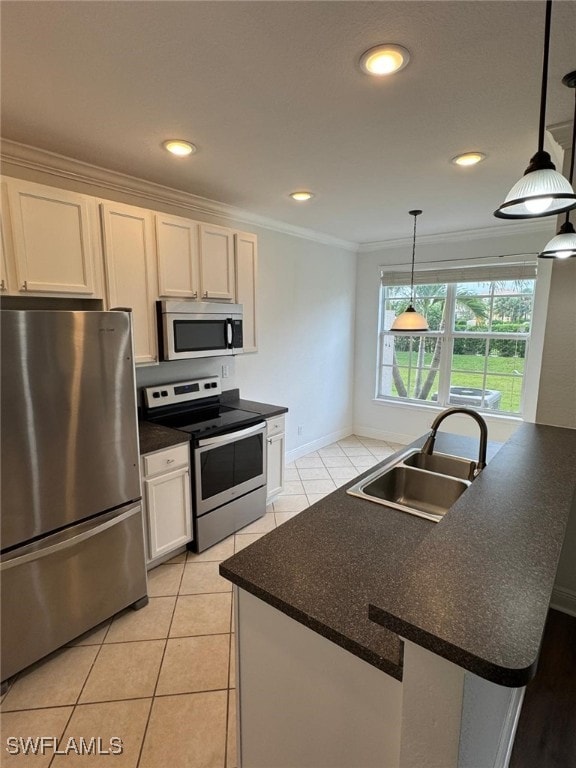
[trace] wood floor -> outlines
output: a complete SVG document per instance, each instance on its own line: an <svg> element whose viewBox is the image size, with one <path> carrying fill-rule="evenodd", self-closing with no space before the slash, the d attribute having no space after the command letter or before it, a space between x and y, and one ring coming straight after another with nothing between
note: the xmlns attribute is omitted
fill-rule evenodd
<svg viewBox="0 0 576 768"><path fill-rule="evenodd" d="M549 611L537 673L527 688L509 768L576 768L576 618L554 610Z"/></svg>

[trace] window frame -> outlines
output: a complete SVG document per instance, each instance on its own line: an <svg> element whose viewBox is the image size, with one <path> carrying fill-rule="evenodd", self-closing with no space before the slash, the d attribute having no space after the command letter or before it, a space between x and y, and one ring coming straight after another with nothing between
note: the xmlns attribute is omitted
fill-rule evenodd
<svg viewBox="0 0 576 768"><path fill-rule="evenodd" d="M455 339L474 339L487 341L503 339L525 342L524 361L518 411L509 411L490 408L486 406L467 406L482 414L523 419L526 403L526 373L529 367L530 344L532 332L536 290L536 274L511 279L533 280L533 289L531 293L530 324L530 332L497 332L493 331L477 332L458 331L454 329L458 286L475 280L454 280L450 282L449 278L442 281L425 279L425 272L421 272L415 286L417 302L417 285L446 285L447 318L451 318L443 331L408 332L387 330L383 327L384 322L386 298L385 294L387 286L385 269L382 267L379 295L378 343L375 400L382 403L429 408L448 408L457 405L450 402L450 388L453 369L454 343ZM437 387L438 397L436 401L382 394L382 379L385 366L383 362L384 341L389 337L426 338L439 338L443 340L437 374ZM482 375L482 389L486 391L486 380L490 375L487 369L489 354L485 353ZM394 286L403 285L410 286L408 272L406 283L399 283L396 279ZM495 277L489 282L498 282L499 278ZM480 277L476 282L489 281ZM509 276L502 280L510 280Z"/></svg>

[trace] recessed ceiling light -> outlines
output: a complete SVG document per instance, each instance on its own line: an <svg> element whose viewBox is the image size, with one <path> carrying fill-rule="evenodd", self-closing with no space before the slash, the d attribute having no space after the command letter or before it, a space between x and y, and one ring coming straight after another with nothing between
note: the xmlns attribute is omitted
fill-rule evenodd
<svg viewBox="0 0 576 768"><path fill-rule="evenodd" d="M408 50L402 46L394 44L381 44L370 49L364 52L360 59L360 66L363 71L368 74L378 76L385 76L396 72L406 67L410 60L410 54Z"/></svg>
<svg viewBox="0 0 576 768"><path fill-rule="evenodd" d="M468 152L470 153L465 153L452 158L451 163L461 166L469 166L477 164L484 160L487 156L483 153L479 152Z"/></svg>
<svg viewBox="0 0 576 768"><path fill-rule="evenodd" d="M181 157L187 156L196 152L196 147L189 142L180 140L168 140L163 143L165 149L175 155Z"/></svg>
<svg viewBox="0 0 576 768"><path fill-rule="evenodd" d="M309 200L314 197L314 194L308 191L302 191L297 191L290 193L290 197L296 201L300 202L304 202Z"/></svg>

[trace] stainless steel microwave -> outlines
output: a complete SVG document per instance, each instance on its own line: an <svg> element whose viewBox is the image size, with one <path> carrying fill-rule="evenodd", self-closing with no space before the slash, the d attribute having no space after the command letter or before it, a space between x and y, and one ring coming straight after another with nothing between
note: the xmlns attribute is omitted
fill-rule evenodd
<svg viewBox="0 0 576 768"><path fill-rule="evenodd" d="M160 360L175 360L230 355L243 352L243 307L239 304L230 304L189 301L157 301L157 308Z"/></svg>

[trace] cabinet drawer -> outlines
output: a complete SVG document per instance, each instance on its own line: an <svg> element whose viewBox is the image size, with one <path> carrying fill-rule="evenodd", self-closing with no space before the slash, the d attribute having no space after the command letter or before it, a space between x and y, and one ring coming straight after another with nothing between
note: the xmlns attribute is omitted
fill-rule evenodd
<svg viewBox="0 0 576 768"><path fill-rule="evenodd" d="M143 473L146 478L166 471L188 466L189 456L188 444L183 444L151 454L143 456Z"/></svg>
<svg viewBox="0 0 576 768"><path fill-rule="evenodd" d="M267 419L267 436L270 437L277 434L283 433L285 430L285 419L284 415L279 416Z"/></svg>

